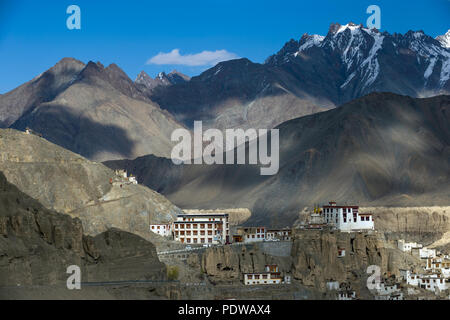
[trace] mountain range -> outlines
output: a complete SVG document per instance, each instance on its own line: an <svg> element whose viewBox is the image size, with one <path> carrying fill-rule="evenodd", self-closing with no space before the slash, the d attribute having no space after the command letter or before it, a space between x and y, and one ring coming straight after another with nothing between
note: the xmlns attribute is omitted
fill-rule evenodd
<svg viewBox="0 0 450 320"><path fill-rule="evenodd" d="M449 33L437 39L432 38L421 31L409 31L404 34L382 32L351 23L345 25L331 24L327 36L305 34L298 40L291 39L275 54L271 56L262 64L254 63L245 58L221 63L186 82L167 87L159 87L151 94L151 99L170 112L180 121L191 128L193 120L204 120L207 126L218 128L248 127L261 128L271 128L285 121L305 115L332 108L374 91L389 92L416 97L425 97L450 92L450 50L447 45Z"/></svg>
<svg viewBox="0 0 450 320"><path fill-rule="evenodd" d="M449 166L448 99L450 91L450 63L449 32L434 39L421 31L409 31L404 34L382 32L351 23L341 25L331 24L326 36L305 34L298 40L291 40L261 65L244 58L221 62L197 76L190 78L176 71L166 74L162 72L153 79L143 70L133 82L115 63L105 67L99 62L84 63L72 58L64 58L51 68L15 89L0 96L0 127L22 130L30 128L51 142L82 156L82 160L65 162L53 180L49 167L39 167L49 155L53 165L59 163L61 152L33 140L34 146L25 147L25 138L5 131L3 135L17 138L3 139L4 157L0 170L22 190L50 208L61 212L101 217L114 204L126 205L136 192L140 202L148 193L147 189L111 190L107 181L112 172L103 167L91 175L72 164L87 161L103 161L112 168L126 168L137 175L140 182L165 195L178 206L192 208L242 207L254 210L250 223L282 223L294 220L299 206L331 200L365 203L369 205L448 204ZM171 134L176 128L191 128L193 120L203 120L203 128L280 128L280 170L276 176L261 177L258 166L237 165L211 166L174 166L169 158L172 147ZM63 172L81 179L81 193L70 187L65 184ZM159 212L166 209L173 215L179 210L166 200L161 200L165 205L151 205L150 211ZM23 147L14 151L17 143ZM9 158L22 159L16 163Z"/></svg>
<svg viewBox="0 0 450 320"><path fill-rule="evenodd" d="M150 153L169 157L171 148L170 134L174 129L182 127L170 114L146 97L117 65L113 64L105 68L101 63L90 62L86 64L71 58L64 58L53 67L26 83L0 97L0 126L23 130L28 127L42 134L44 138L67 149L93 160L102 160L130 158Z"/></svg>
<svg viewBox="0 0 450 320"><path fill-rule="evenodd" d="M251 218L246 222L250 225L277 225L283 227L297 219L300 208L330 201L368 206L419 206L448 205L450 201L450 96L445 95L428 98L413 98L390 93L372 93L331 110L290 120L278 126L280 138L280 168L278 174L271 176L260 176L258 165L174 165L170 160L149 155L132 160L109 161L104 164L112 168L123 168L138 175L140 182L161 193L181 208L199 208L211 209L223 207L248 207L252 212Z"/></svg>
<svg viewBox="0 0 450 320"><path fill-rule="evenodd" d="M252 62L245 58L222 62L192 78L174 70L168 74L161 72L153 79L143 70L133 82L115 63L105 68L100 62L95 63L91 61L86 64L71 58L64 58L53 67L21 86L0 96L0 126L23 130L28 127L42 134L46 139L92 160L101 161L121 159L131 159L148 154L169 158L173 144L169 138L174 129L182 127L191 128L194 120L203 120L203 128L273 128L291 119L328 110L372 92L389 92L416 97L426 97L450 92L450 63L449 32L435 39L420 31L409 31L404 34L382 32L351 23L344 25L336 23L331 25L326 36L305 34L298 40L291 39L275 54L271 56L262 64Z"/></svg>

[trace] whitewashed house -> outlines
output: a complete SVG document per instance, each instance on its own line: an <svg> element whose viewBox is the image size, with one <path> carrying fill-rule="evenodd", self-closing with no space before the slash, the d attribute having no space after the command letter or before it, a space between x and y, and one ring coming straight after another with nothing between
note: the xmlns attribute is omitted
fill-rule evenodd
<svg viewBox="0 0 450 320"><path fill-rule="evenodd" d="M359 206L337 206L335 202L329 202L329 205L323 206L322 210L322 214L324 218L326 224L331 226L343 232L350 232L368 230L374 230L374 222L373 217L371 213L359 213Z"/></svg>
<svg viewBox="0 0 450 320"><path fill-rule="evenodd" d="M150 224L150 231L151 231L161 236L165 236L167 237L172 235L172 224L166 223L164 224Z"/></svg>
<svg viewBox="0 0 450 320"><path fill-rule="evenodd" d="M277 265L265 265L265 272L251 273L244 273L244 285L255 285L278 284L282 284L282 278Z"/></svg>
<svg viewBox="0 0 450 320"><path fill-rule="evenodd" d="M242 237L243 243L261 242L266 240L266 227L240 227L238 228L237 229L237 234Z"/></svg>
<svg viewBox="0 0 450 320"><path fill-rule="evenodd" d="M450 259L448 259L444 257L438 257L434 258L428 258L425 270L431 271L433 272L440 271L443 276L447 278L450 278Z"/></svg>
<svg viewBox="0 0 450 320"><path fill-rule="evenodd" d="M400 250L404 252L411 252L412 249L417 249L422 248L422 244L420 244L413 242L404 242L406 241L402 239L397 241L397 245Z"/></svg>

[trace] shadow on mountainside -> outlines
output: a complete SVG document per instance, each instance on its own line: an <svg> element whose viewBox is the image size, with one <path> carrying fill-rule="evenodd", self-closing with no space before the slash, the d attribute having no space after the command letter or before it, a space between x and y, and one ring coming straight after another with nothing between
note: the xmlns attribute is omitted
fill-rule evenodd
<svg viewBox="0 0 450 320"><path fill-rule="evenodd" d="M106 153L114 157L123 158L131 157L134 143L128 136L127 132L123 129L114 125L102 124L94 121L82 115L75 114L67 110L64 106L58 105L42 106L38 109L22 117L9 127L24 131L27 127L40 134L49 141L89 159L94 160Z"/></svg>

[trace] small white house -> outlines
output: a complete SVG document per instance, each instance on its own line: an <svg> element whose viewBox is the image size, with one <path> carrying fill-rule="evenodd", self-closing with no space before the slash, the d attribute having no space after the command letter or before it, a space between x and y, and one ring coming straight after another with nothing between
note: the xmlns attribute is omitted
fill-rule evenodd
<svg viewBox="0 0 450 320"><path fill-rule="evenodd" d="M435 258L428 258L427 260L427 264L425 268L426 270L433 271L440 271L442 275L446 278L450 278L450 260L443 257L437 257Z"/></svg>
<svg viewBox="0 0 450 320"><path fill-rule="evenodd" d="M172 228L171 224L150 224L150 231L151 231L161 236L171 236L172 232Z"/></svg>
<svg viewBox="0 0 450 320"><path fill-rule="evenodd" d="M337 281L328 281L326 284L327 291L328 290L330 291L335 290L339 290L339 282Z"/></svg>
<svg viewBox="0 0 450 320"><path fill-rule="evenodd" d="M277 265L266 265L265 268L265 272L255 273L244 273L244 284L247 285L257 285L276 284L280 284L282 283L282 279Z"/></svg>
<svg viewBox="0 0 450 320"><path fill-rule="evenodd" d="M434 258L436 257L436 251L435 249L431 249L424 247L426 248L423 248L419 249L419 256L421 259Z"/></svg>
<svg viewBox="0 0 450 320"><path fill-rule="evenodd" d="M422 244L420 244L413 242L404 242L406 241L402 239L397 241L397 245L400 250L404 252L411 252L412 249L415 249L422 248Z"/></svg>
<svg viewBox="0 0 450 320"><path fill-rule="evenodd" d="M138 184L137 179L135 176L131 175L130 175L128 179L132 184Z"/></svg>
<svg viewBox="0 0 450 320"><path fill-rule="evenodd" d="M438 273L439 274L431 274L421 275L420 279L419 280L419 287L436 293L436 292L450 289L450 283L448 277L447 279L442 276L442 275Z"/></svg>
<svg viewBox="0 0 450 320"><path fill-rule="evenodd" d="M338 300L355 300L356 298L356 292L351 290L343 290L338 292Z"/></svg>

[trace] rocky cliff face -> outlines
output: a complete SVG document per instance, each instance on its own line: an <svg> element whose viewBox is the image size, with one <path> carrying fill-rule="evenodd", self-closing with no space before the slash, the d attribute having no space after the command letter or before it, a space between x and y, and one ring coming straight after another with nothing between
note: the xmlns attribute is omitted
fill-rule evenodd
<svg viewBox="0 0 450 320"><path fill-rule="evenodd" d="M34 135L30 135L12 129L0 130L0 170L3 171L9 182L14 184L22 191L38 200L46 207L81 219L84 229L88 234L95 235L108 229L114 227L137 234L148 239L152 236L148 226L149 222L170 221L180 210L161 195L141 185L125 184L121 185L110 185L110 179L115 177L114 172L101 164L93 162L62 148Z"/></svg>
<svg viewBox="0 0 450 320"><path fill-rule="evenodd" d="M373 265L380 267L381 275L398 274L398 269L414 267L418 264L415 257L404 254L395 247L394 243L386 241L382 234L346 233L310 230L308 231L296 232L292 250L293 263L292 270L293 277L306 286L312 286L322 291L326 291L326 282L335 281L348 283L361 295L367 295L366 280L368 276L366 267ZM338 248L345 249L345 257L338 257Z"/></svg>
<svg viewBox="0 0 450 320"><path fill-rule="evenodd" d="M276 257L266 254L256 245L249 248L246 246L228 246L211 248L205 251L201 258L201 268L207 275L210 281L214 283L233 282L235 283L243 280L242 273L263 272L266 264L277 264L282 272L290 272L291 266L291 257Z"/></svg>
<svg viewBox="0 0 450 320"><path fill-rule="evenodd" d="M7 182L5 176L0 171L0 297L8 298L8 290L12 287L21 287L25 290L31 286L42 286L41 291L59 285L64 285L68 276L66 272L68 265L78 265L82 271L82 282L101 281L134 280L143 280L147 279L160 280L166 279L166 272L165 265L158 260L153 244L136 235L116 229L112 229L93 237L84 235L81 221L48 209Z"/></svg>
<svg viewBox="0 0 450 320"><path fill-rule="evenodd" d="M413 241L428 245L437 240L441 239L444 234L450 231L450 207L446 206L436 207L374 207L361 208L361 212L373 212L377 230L384 233L388 239L404 239L408 241Z"/></svg>

